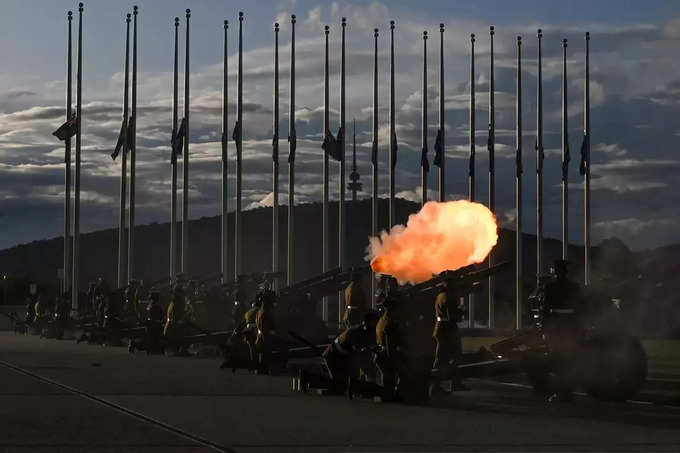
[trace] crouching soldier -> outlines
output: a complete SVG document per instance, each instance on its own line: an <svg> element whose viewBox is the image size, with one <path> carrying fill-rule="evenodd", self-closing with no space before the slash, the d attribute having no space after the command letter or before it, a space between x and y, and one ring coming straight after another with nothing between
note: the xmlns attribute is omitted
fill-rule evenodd
<svg viewBox="0 0 680 453"><path fill-rule="evenodd" d="M271 355L278 342L278 339L274 317L274 306L276 302L276 295L272 290L265 288L257 295L261 300L261 305L257 311L256 320L257 335L255 343L258 359L258 363L257 374L269 374L271 362Z"/></svg>
<svg viewBox="0 0 680 453"><path fill-rule="evenodd" d="M377 312L371 310L365 314L361 323L353 325L342 332L325 350L322 355L328 375L332 382L332 389L338 393L346 392L350 399L354 394L371 394L375 392L375 386L368 383L365 379L367 375L373 375L370 371L373 352L376 348L376 337L375 332L379 317Z"/></svg>

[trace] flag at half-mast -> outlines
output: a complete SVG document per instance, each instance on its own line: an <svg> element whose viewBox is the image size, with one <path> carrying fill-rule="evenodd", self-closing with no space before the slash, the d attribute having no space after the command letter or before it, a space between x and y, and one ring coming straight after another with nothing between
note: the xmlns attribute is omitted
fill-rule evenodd
<svg viewBox="0 0 680 453"><path fill-rule="evenodd" d="M175 131L173 131L171 143L171 159L172 163L176 163L177 156L182 154L184 141L186 130L186 122L184 118L182 118L179 128Z"/></svg>
<svg viewBox="0 0 680 453"><path fill-rule="evenodd" d="M589 144L589 136L586 134L584 134L581 149L580 151L581 155L581 159L579 169L580 175L583 176L587 173L589 164L587 155Z"/></svg>
<svg viewBox="0 0 680 453"><path fill-rule="evenodd" d="M115 160L120 153L125 143L128 132L128 126L126 123L125 118L122 122L121 127L118 138L114 150L111 154L112 159Z"/></svg>
<svg viewBox="0 0 680 453"><path fill-rule="evenodd" d="M77 117L74 112L69 120L64 123L55 131L51 133L61 141L64 141L72 137L77 133L78 127Z"/></svg>
<svg viewBox="0 0 680 453"><path fill-rule="evenodd" d="M288 158L288 162L290 163L294 163L295 159L295 154L297 141L296 136L296 131L294 126L292 126L291 130L289 133L288 137L288 141L290 144L290 150Z"/></svg>
<svg viewBox="0 0 680 453"><path fill-rule="evenodd" d="M443 133L442 129L438 129L436 138L434 146L435 154L433 161L434 165L441 167L442 165L444 154L444 146Z"/></svg>
<svg viewBox="0 0 680 453"><path fill-rule="evenodd" d="M337 140L329 130L327 130L322 145L322 149L331 156L334 160L340 161L341 159Z"/></svg>

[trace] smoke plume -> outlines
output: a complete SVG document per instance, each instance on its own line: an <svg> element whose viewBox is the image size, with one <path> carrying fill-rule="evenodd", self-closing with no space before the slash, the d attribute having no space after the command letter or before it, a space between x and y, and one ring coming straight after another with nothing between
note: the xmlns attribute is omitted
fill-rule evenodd
<svg viewBox="0 0 680 453"><path fill-rule="evenodd" d="M481 204L462 200L445 202L427 202L418 213L410 215L406 226L400 225L393 227L391 232L382 231L379 237L371 237L366 257L375 273L388 274L396 278L399 284L423 282L446 270L454 270L471 264L483 262L497 242L498 238L496 218L488 208Z"/></svg>

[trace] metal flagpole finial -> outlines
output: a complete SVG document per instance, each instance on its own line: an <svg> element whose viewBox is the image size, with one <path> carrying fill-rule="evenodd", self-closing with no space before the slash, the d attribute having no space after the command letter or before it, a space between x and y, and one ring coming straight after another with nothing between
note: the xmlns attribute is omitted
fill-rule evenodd
<svg viewBox="0 0 680 453"><path fill-rule="evenodd" d="M444 33L442 32L444 32L444 24L442 23L440 23L440 32Z"/></svg>
<svg viewBox="0 0 680 453"><path fill-rule="evenodd" d="M562 40L563 46L565 48L567 47L567 43L568 41L566 38Z"/></svg>
<svg viewBox="0 0 680 453"><path fill-rule="evenodd" d="M291 23L294 24L296 23L296 16L297 15L293 14L291 16Z"/></svg>
<svg viewBox="0 0 680 453"><path fill-rule="evenodd" d="M390 22L390 29L393 30L394 30L395 26L395 22L396 21L392 20Z"/></svg>
<svg viewBox="0 0 680 453"><path fill-rule="evenodd" d="M239 21L242 22L244 17L244 13L243 12L239 12Z"/></svg>
<svg viewBox="0 0 680 453"><path fill-rule="evenodd" d="M278 22L274 24L274 31L278 33L279 29L279 24Z"/></svg>
<svg viewBox="0 0 680 453"><path fill-rule="evenodd" d="M539 39L543 37L542 29L539 28L537 31L537 36Z"/></svg>
<svg viewBox="0 0 680 453"><path fill-rule="evenodd" d="M346 25L346 17L342 17L341 22L342 22L342 26L345 27Z"/></svg>
<svg viewBox="0 0 680 453"><path fill-rule="evenodd" d="M135 5L133 7L133 14L136 16L138 13L138 7L139 6Z"/></svg>
<svg viewBox="0 0 680 453"><path fill-rule="evenodd" d="M470 36L471 42L472 43L474 44L475 40L475 34L473 33L472 32Z"/></svg>
<svg viewBox="0 0 680 453"><path fill-rule="evenodd" d="M425 30L423 33L423 39L426 40L427 40L428 34L427 30L426 32Z"/></svg>
<svg viewBox="0 0 680 453"><path fill-rule="evenodd" d="M185 12L186 12L186 18L188 19L191 15L191 10L187 8Z"/></svg>
<svg viewBox="0 0 680 453"><path fill-rule="evenodd" d="M79 4L79 12L82 13L84 9L84 5L81 1Z"/></svg>
<svg viewBox="0 0 680 453"><path fill-rule="evenodd" d="M179 25L179 21L180 21L178 17L175 17L175 26L178 27Z"/></svg>
<svg viewBox="0 0 680 453"><path fill-rule="evenodd" d="M586 32L585 35L585 40L588 41L590 40L590 32Z"/></svg>
<svg viewBox="0 0 680 453"><path fill-rule="evenodd" d="M73 15L72 11L68 11L67 16L68 16L68 20L71 21L72 19L72 15Z"/></svg>
<svg viewBox="0 0 680 453"><path fill-rule="evenodd" d="M129 12L126 16L126 23L130 23L131 19L131 15Z"/></svg>
<svg viewBox="0 0 680 453"><path fill-rule="evenodd" d="M374 31L374 37L376 37L377 38L379 33L379 29L377 28L375 28Z"/></svg>
<svg viewBox="0 0 680 453"><path fill-rule="evenodd" d="M329 33L329 26L327 25L325 25L324 30L325 30L325 34L328 35Z"/></svg>
<svg viewBox="0 0 680 453"><path fill-rule="evenodd" d="M224 27L225 31L227 28L228 30L229 22L228 20L224 20Z"/></svg>
<svg viewBox="0 0 680 453"><path fill-rule="evenodd" d="M492 37L495 33L495 28L492 24L489 29L490 29L490 34Z"/></svg>
<svg viewBox="0 0 680 453"><path fill-rule="evenodd" d="M517 45L520 46L521 44L522 38L521 36L517 36Z"/></svg>

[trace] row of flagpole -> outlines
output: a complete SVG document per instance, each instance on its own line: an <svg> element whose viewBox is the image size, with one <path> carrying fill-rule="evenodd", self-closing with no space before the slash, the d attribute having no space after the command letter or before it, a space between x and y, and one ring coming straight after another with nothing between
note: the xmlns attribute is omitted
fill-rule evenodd
<svg viewBox="0 0 680 453"><path fill-rule="evenodd" d="M179 18L175 18L171 154L170 278L176 279L178 261L182 272L188 272L189 119L190 107L189 26L190 10L186 9L183 118L178 120L178 38ZM64 291L78 288L80 201L80 163L82 107L82 21L83 6L80 2L79 7L76 113L71 112L71 29L72 13L68 12L68 38L66 112L67 122L54 133L65 142ZM134 275L135 163L137 84L137 6L133 10L132 103L128 111L130 13L126 17L124 106L121 132L113 154L114 159L122 150L118 268L118 286L123 288ZM345 39L346 19L342 18L340 127L336 138L329 129L329 60L328 45L329 27L325 26L323 161L322 264L324 272L329 269L328 201L329 156L340 162L338 264L343 269L345 265L344 167L345 151ZM236 147L236 199L234 255L234 278L242 272L242 202L243 12L239 16L237 95L237 119L232 134ZM517 37L516 144L516 310L517 328L521 327L522 309L522 211L521 37ZM288 227L286 268L287 284L294 284L294 197L296 137L295 122L295 15L291 15L291 52L290 59ZM228 205L228 21L224 20L222 140L222 177L220 255L223 281L229 280L227 219ZM277 273L279 265L278 217L279 213L279 23L274 25L273 150L272 270ZM584 176L585 282L590 280L590 190L589 33L586 34L584 101L584 125L580 172ZM542 32L538 29L538 55L536 144L537 224L537 276L543 272L543 224L542 201L543 185ZM563 41L562 106L562 259L568 259L568 167L570 160L567 129L567 39ZM389 172L389 227L395 224L395 177L397 142L395 126L395 96L394 21L390 21ZM374 32L372 143L372 235L378 234L378 28ZM439 167L439 201L446 201L445 171L444 24L440 24L439 121L433 164ZM489 155L489 209L495 211L494 162L495 130L493 25L489 30L490 38L488 151ZM427 32L423 32L423 74L421 160L421 202L427 203L427 176L429 171L427 135ZM475 34L471 34L470 71L469 200L475 202ZM177 219L177 156L183 153L183 185L181 244L178 248ZM73 223L70 219L71 138L76 135ZM494 284L489 278L489 326L494 327ZM125 223L127 191L127 157L130 153L129 224ZM469 299L469 318L471 328L475 317L474 298ZM329 321L328 299L323 304L323 319ZM72 291L73 310L78 308L78 291ZM489 255L488 264L493 266L493 255ZM373 303L376 288L372 278ZM74 230L71 247L71 226Z"/></svg>

